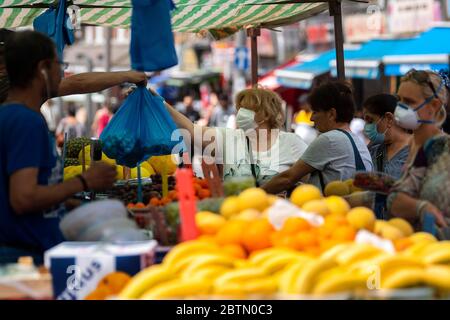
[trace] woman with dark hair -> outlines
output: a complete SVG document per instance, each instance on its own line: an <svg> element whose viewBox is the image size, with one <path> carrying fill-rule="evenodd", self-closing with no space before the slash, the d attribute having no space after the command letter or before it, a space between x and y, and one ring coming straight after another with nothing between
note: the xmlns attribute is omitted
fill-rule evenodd
<svg viewBox="0 0 450 320"><path fill-rule="evenodd" d="M349 125L354 116L355 106L352 90L350 86L343 82L328 82L313 90L308 99L313 112L311 119L315 124L316 129L321 133L310 145L298 161L289 169L277 175L262 187L270 193L277 193L291 189L302 179L310 173L309 183L316 185L323 190L326 184L335 180L345 180L351 178L357 170L366 171L372 171L372 161L366 145L351 132Z"/></svg>
<svg viewBox="0 0 450 320"><path fill-rule="evenodd" d="M382 172L391 176L395 179L399 179L402 174L402 170L408 157L409 151L409 141L411 137L405 130L396 124L394 114L397 103L397 98L389 94L378 94L367 99L363 104L364 119L366 123L364 129L365 134L370 140L368 147L371 154L374 167L376 171Z"/></svg>

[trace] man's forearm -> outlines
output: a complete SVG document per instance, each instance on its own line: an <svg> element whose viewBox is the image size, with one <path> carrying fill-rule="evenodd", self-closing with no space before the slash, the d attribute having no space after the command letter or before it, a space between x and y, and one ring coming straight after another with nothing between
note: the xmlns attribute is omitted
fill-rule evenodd
<svg viewBox="0 0 450 320"><path fill-rule="evenodd" d="M281 173L274 177L269 181L262 186L260 187L263 189L267 192L273 194L277 194L283 191L290 189L293 185L291 180L289 176L289 170Z"/></svg>
<svg viewBox="0 0 450 320"><path fill-rule="evenodd" d="M28 195L26 200L15 202L15 207L13 207L17 214L26 214L30 212L38 212L52 207L57 204L62 203L78 192L83 191L83 185L79 179L71 179L58 185L45 186L37 185L33 192Z"/></svg>
<svg viewBox="0 0 450 320"><path fill-rule="evenodd" d="M84 73L73 75L63 79L60 84L58 92L59 96L63 96L75 94L81 94L97 92L102 91L111 87L130 81L129 73L125 71L123 72L92 72Z"/></svg>

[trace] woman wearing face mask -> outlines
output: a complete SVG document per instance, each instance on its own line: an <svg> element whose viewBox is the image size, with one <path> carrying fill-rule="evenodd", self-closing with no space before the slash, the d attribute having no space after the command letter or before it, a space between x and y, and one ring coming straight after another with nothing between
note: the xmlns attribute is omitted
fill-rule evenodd
<svg viewBox="0 0 450 320"><path fill-rule="evenodd" d="M350 124L355 112L355 107L352 90L345 82L328 82L313 90L308 99L313 111L311 119L321 134L310 144L301 158L289 169L276 176L262 187L270 193L278 193L284 190L291 190L302 179L310 174L309 183L313 184L322 189L330 182L336 180L345 180L353 177L356 171L372 171L372 163L369 151L364 143L350 131Z"/></svg>
<svg viewBox="0 0 450 320"><path fill-rule="evenodd" d="M372 157L372 161L374 165L374 170L385 173L397 180L401 177L403 168L409 153L409 141L411 137L405 130L401 128L395 123L394 114L397 103L397 99L393 95L387 94L378 94L367 99L363 104L364 119L366 123L363 131L370 140L368 147Z"/></svg>
<svg viewBox="0 0 450 320"><path fill-rule="evenodd" d="M187 129L195 144L199 145L196 133L200 130L203 136L200 144L206 155L212 154L216 160L216 164L223 165L223 179L240 176L252 176L256 179L258 186L280 172L289 168L301 157L307 146L300 137L293 133L284 132L280 130L284 122L282 106L282 99L275 93L269 90L261 88L254 88L241 91L236 98L236 123L237 129L200 127L195 125L173 107L166 103L167 108L179 128Z"/></svg>
<svg viewBox="0 0 450 320"><path fill-rule="evenodd" d="M388 208L392 215L404 218L415 224L418 230L423 228L424 213L431 214L439 227L448 227L448 219L450 215L450 189L448 185L448 161L439 161L450 154L450 137L442 132L441 127L446 117L446 107L449 97L448 87L449 83L447 77L431 71L418 71L413 69L402 78L398 92L399 102L395 110L395 119L398 125L405 129L414 131L410 146L410 155L407 162L407 169L401 180L394 186L394 190L388 198ZM443 168L436 170L435 164L442 163Z"/></svg>

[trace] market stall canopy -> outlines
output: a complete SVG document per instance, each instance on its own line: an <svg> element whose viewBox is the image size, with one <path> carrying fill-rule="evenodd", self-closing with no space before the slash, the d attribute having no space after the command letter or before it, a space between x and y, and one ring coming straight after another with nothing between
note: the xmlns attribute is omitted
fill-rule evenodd
<svg viewBox="0 0 450 320"><path fill-rule="evenodd" d="M347 77L363 79L380 79L380 66L383 56L388 52L402 47L402 46L411 39L375 39L361 45L361 48L352 53L352 56L345 60L344 64ZM331 75L335 77L337 75L336 64L336 60L334 59L330 61Z"/></svg>
<svg viewBox="0 0 450 320"><path fill-rule="evenodd" d="M448 69L450 61L449 59L450 53L450 26L435 27L423 33L416 38L411 39L400 46L394 48L384 55L382 60L385 66L385 75L390 76L398 76L403 75L412 68L423 70L427 69L432 70Z"/></svg>
<svg viewBox="0 0 450 320"><path fill-rule="evenodd" d="M330 62L337 57L334 49L325 52L310 61L305 62L283 69L274 71L277 78L277 82L281 85L286 87L303 89L307 90L311 88L314 78L327 73L330 72ZM349 47L344 50L344 55L345 59L351 58L358 47L352 46L354 47Z"/></svg>
<svg viewBox="0 0 450 320"><path fill-rule="evenodd" d="M177 9L172 11L172 25L174 31L200 33L208 31L217 39L225 37L244 27L265 27L270 28L290 24L317 14L328 9L328 1L322 2L314 0L306 0L302 3L279 0L174 0ZM85 24L127 28L131 26L131 0L73 0L72 4L80 8L81 23ZM53 0L0 0L0 27L11 28L31 25L34 19L56 1Z"/></svg>
<svg viewBox="0 0 450 320"><path fill-rule="evenodd" d="M450 42L443 39L450 39L450 25L446 26L435 27L413 38L393 39L375 39L361 45L361 48L345 60L345 71L347 76L352 78L379 79L381 75L381 70L380 66L384 64L384 75L389 76L399 76L404 74L412 68L423 70L427 69L434 70L447 69L449 66ZM337 72L336 67L336 60L332 59L330 63L332 76L336 76Z"/></svg>

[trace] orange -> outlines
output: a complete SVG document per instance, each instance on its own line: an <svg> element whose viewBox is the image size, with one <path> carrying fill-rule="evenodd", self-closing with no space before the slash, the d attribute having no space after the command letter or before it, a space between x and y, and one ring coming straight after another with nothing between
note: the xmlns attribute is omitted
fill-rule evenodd
<svg viewBox="0 0 450 320"><path fill-rule="evenodd" d="M145 208L146 207L145 204L144 204L140 202L138 203L134 206L134 208L139 209Z"/></svg>
<svg viewBox="0 0 450 320"><path fill-rule="evenodd" d="M412 245L414 243L408 238L401 238L403 239L398 239L394 241L394 246L397 252L398 251L402 251L406 249Z"/></svg>
<svg viewBox="0 0 450 320"><path fill-rule="evenodd" d="M346 215L351 208L347 201L343 198L338 196L330 196L324 199L328 207L330 214L335 214Z"/></svg>
<svg viewBox="0 0 450 320"><path fill-rule="evenodd" d="M249 222L242 220L230 220L220 229L216 235L216 239L217 243L221 245L232 244L242 244L242 239L244 234L247 230Z"/></svg>
<svg viewBox="0 0 450 320"><path fill-rule="evenodd" d="M155 206L159 206L160 202L160 200L158 198L154 197L150 199L150 205Z"/></svg>
<svg viewBox="0 0 450 320"><path fill-rule="evenodd" d="M275 247L281 247L288 248L296 250L300 249L296 243L296 239L294 235L287 235L283 233L279 232L276 232L272 234L271 239L272 245Z"/></svg>
<svg viewBox="0 0 450 320"><path fill-rule="evenodd" d="M313 200L309 201L302 206L302 210L312 213L317 214L322 216L326 216L330 213L327 204L324 200L320 199L318 200Z"/></svg>
<svg viewBox="0 0 450 320"><path fill-rule="evenodd" d="M120 292L130 280L132 278L127 273L121 272L112 272L104 277L99 283L97 288L107 287L112 294L116 294Z"/></svg>
<svg viewBox="0 0 450 320"><path fill-rule="evenodd" d="M333 230L339 226L346 225L348 225L348 222L345 216L334 214L336 215L329 215L326 217L325 218L324 224L322 226L331 230Z"/></svg>
<svg viewBox="0 0 450 320"><path fill-rule="evenodd" d="M305 219L298 217L288 217L290 218L286 219L281 230L281 232L282 232L286 234L295 234L301 231L304 231L310 229L310 225Z"/></svg>
<svg viewBox="0 0 450 320"><path fill-rule="evenodd" d="M173 200L177 200L178 198L178 194L176 190L173 190L168 192L168 197L172 199Z"/></svg>
<svg viewBox="0 0 450 320"><path fill-rule="evenodd" d="M320 246L321 251L324 252L333 247L339 244L341 244L341 241L336 240L332 239L327 239L329 240L325 240L321 241Z"/></svg>
<svg viewBox="0 0 450 320"><path fill-rule="evenodd" d="M199 211L195 216L195 220L197 227L198 231L203 235L215 235L220 229L224 227L226 223L226 219L223 217L221 215L206 211Z"/></svg>
<svg viewBox="0 0 450 320"><path fill-rule="evenodd" d="M236 244L229 244L221 247L221 251L225 252L224 253L229 255L235 258L242 259L246 259L247 257L247 253L245 249L240 245Z"/></svg>
<svg viewBox="0 0 450 320"><path fill-rule="evenodd" d="M97 288L85 297L84 300L104 300L109 296L113 294L109 289L108 287L104 286Z"/></svg>
<svg viewBox="0 0 450 320"><path fill-rule="evenodd" d="M295 243L297 248L300 249L304 249L318 245L318 239L317 235L313 232L309 231L305 231L301 232L295 236Z"/></svg>
<svg viewBox="0 0 450 320"><path fill-rule="evenodd" d="M365 207L357 207L352 209L348 212L348 213L346 217L350 225L359 230L360 229L366 229L371 232L374 228L376 217L373 211L372 210Z"/></svg>
<svg viewBox="0 0 450 320"><path fill-rule="evenodd" d="M320 248L316 246L311 246L313 247L308 247L303 250L306 253L314 257L316 257L320 256L321 252L321 250Z"/></svg>
<svg viewBox="0 0 450 320"><path fill-rule="evenodd" d="M290 199L292 203L300 207L301 207L307 202L313 200L320 199L322 198L322 194L320 190L316 187L312 185L301 185L297 187L296 187L292 193Z"/></svg>
<svg viewBox="0 0 450 320"><path fill-rule="evenodd" d="M273 227L267 219L258 219L250 222L249 226L245 231L242 240L244 247L249 251L261 250L272 246L270 238L271 234L275 231Z"/></svg>
<svg viewBox="0 0 450 320"><path fill-rule="evenodd" d="M201 189L198 193L199 198L202 199L208 198L211 197L211 192L207 189Z"/></svg>
<svg viewBox="0 0 450 320"><path fill-rule="evenodd" d="M346 242L347 241L352 241L355 239L356 233L355 229L352 227L343 225L338 227L332 232L332 238L333 240Z"/></svg>

